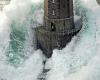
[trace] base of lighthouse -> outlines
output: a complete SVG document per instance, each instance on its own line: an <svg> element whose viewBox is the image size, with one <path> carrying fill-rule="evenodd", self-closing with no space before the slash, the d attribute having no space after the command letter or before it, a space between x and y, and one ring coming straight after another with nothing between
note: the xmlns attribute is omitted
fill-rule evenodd
<svg viewBox="0 0 100 80"><path fill-rule="evenodd" d="M52 55L53 50L55 49L59 49L60 50L66 46L71 40L73 36L74 36L80 31L82 27L82 23L81 18L78 18L78 19L74 21L75 28L73 29L62 31L58 32L48 31L47 30L42 27L44 26L41 26L35 29L36 39L36 43L37 49L41 49L46 57L50 58Z"/></svg>

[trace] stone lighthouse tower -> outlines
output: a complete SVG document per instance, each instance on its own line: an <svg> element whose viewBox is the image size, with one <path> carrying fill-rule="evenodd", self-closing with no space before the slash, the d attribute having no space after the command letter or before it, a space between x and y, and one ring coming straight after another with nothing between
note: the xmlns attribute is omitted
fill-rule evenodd
<svg viewBox="0 0 100 80"><path fill-rule="evenodd" d="M37 28L36 29L36 34L37 48L40 48L47 57L51 57L53 49L61 49L65 47L67 43L71 41L72 37L78 33L81 28L82 27L75 27L74 22L73 6L73 0L44 0L44 21L43 25Z"/></svg>

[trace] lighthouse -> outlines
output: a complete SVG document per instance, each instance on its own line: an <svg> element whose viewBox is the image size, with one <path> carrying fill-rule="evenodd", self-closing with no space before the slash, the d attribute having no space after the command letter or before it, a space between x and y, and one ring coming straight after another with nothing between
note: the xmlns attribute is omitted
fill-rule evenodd
<svg viewBox="0 0 100 80"><path fill-rule="evenodd" d="M54 49L58 49L60 50L66 46L71 40L73 36L77 34L80 30L81 28L81 24L79 23L80 19L78 19L75 23L74 19L73 6L73 0L44 0L44 20L43 25L40 26L35 29L36 39L37 48L42 50L43 52L48 58L51 57Z"/></svg>

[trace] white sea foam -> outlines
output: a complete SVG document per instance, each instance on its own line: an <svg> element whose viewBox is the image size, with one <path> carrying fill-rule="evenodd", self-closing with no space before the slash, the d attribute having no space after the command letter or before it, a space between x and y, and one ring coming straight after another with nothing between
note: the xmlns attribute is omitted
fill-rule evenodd
<svg viewBox="0 0 100 80"><path fill-rule="evenodd" d="M31 30L31 27L36 27L37 25L41 25L43 22L43 10L39 5L44 2L43 1L37 0L38 1L24 0L12 0L10 4L4 8L3 12L0 12L0 78L6 80L37 80L36 78L38 77L39 73L41 73L43 66L42 61L43 63L44 57L41 51L35 51L33 47L36 45L34 44L32 45L34 37ZM98 4L97 4L95 0L78 0L81 1L80 5L80 13L82 17L83 15L83 27L79 34L73 38L71 42L62 50L54 50L53 53L52 57L49 59L48 60L46 64L46 68L52 69L48 72L47 76L47 80L99 80L100 78L100 58L99 60L100 54L99 48L100 46L100 37L99 39L100 33L100 8ZM25 54L28 58L22 64L17 67L10 65L6 58L7 58L6 54L6 50L9 44L10 40L11 27L10 27L13 20L16 21L17 25L23 25L24 22L26 26L25 27L27 31L28 35L26 37L24 52L23 54ZM31 11L31 6L35 6L34 7L32 14ZM14 26L20 30L22 28L19 26ZM27 21L27 14L28 16L30 12L31 14ZM33 23L32 24L30 20L30 17L33 21ZM12 55L9 56L13 56L13 53Z"/></svg>
<svg viewBox="0 0 100 80"><path fill-rule="evenodd" d="M31 28L34 27L36 26L32 26L31 19L36 16L40 14L39 14L36 15L35 12L38 11L38 12L41 13L41 9L40 8L40 12L39 11L38 5L36 5L36 8L35 6L33 12L31 15L32 10L31 12L32 5L33 6L36 4L34 3L30 0L12 0L10 4L6 6L5 7L1 13L0 11L0 80L2 79L3 80L36 80L38 75L41 73L43 66L42 61L43 63L43 57L42 52L38 50L39 51L35 51L34 48L35 44L33 44L33 39L36 38L32 35L35 35L33 34ZM10 63L11 62L7 61L7 59L8 56L6 56L8 47L9 47L11 39L10 38L12 28L11 25L13 21L15 21L15 25L14 28L20 31L23 27L27 29L23 29L26 30L27 35L26 36L26 40L24 44L24 50L23 54L27 57L27 60L26 60L20 65L16 67L15 68L12 64L11 66ZM15 55L11 53L10 55L9 53L9 57L13 57ZM21 61L22 60L23 62L23 59L21 59L20 58L20 63ZM36 21L37 23L40 24L40 23ZM42 18L41 21L42 23ZM20 41L19 43L21 43ZM16 54L18 54L17 52Z"/></svg>
<svg viewBox="0 0 100 80"><path fill-rule="evenodd" d="M82 17L84 18L83 23L83 28L79 34L74 38L73 39L70 44L66 46L63 50L54 50L52 57L49 61L47 65L49 64L50 65L51 71L48 73L47 80L99 80L100 78L99 76L100 72L99 68L100 68L99 62L100 62L99 58L98 58L100 54L99 49L100 46L99 41L100 41L99 39L100 33L99 35L100 29L99 25L100 19L99 15L100 11L100 8L98 4L97 4L95 0L79 0L83 3L80 4L80 8L82 12L81 11L81 15L85 15Z"/></svg>

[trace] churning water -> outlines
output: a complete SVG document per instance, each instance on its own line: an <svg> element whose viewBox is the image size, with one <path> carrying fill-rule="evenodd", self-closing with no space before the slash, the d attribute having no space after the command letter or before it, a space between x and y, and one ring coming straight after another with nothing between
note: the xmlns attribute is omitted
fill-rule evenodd
<svg viewBox="0 0 100 80"><path fill-rule="evenodd" d="M32 30L32 29L39 25L43 24L43 1L41 0L12 0L10 4L4 8L4 9L0 14L0 79L3 80L37 80L38 75L42 72L43 66L42 62L46 58L42 55L42 51L39 50L35 51L35 46L34 39L35 41L34 30ZM54 50L53 53L52 57L49 59L47 59L46 68L51 70L47 73L46 78L46 80L100 80L100 50L99 52L100 44L100 37L99 39L100 33L100 7L97 3L96 0L74 0L74 9L76 14L82 17L83 21L83 27L79 34L73 38L71 42L62 50Z"/></svg>

